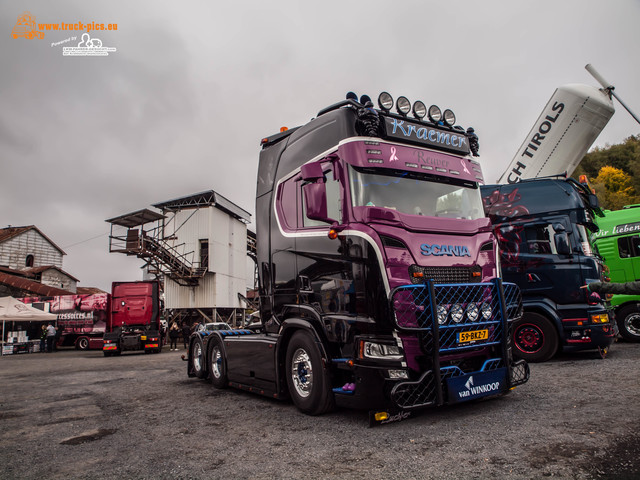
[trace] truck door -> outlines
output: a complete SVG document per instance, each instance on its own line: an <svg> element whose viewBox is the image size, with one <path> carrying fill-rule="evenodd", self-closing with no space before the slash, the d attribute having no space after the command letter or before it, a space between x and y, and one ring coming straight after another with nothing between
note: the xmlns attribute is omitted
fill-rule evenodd
<svg viewBox="0 0 640 480"><path fill-rule="evenodd" d="M501 246L501 257L503 274L505 281L519 284L525 297L545 296L557 303L566 303L572 301L567 295L577 296L576 288L566 288L581 284L580 271L580 265L574 261L573 254L567 255L559 254L555 241L556 234L568 230L569 224L564 217L547 218L543 221L506 224L500 228L499 235Z"/></svg>
<svg viewBox="0 0 640 480"><path fill-rule="evenodd" d="M640 279L640 235L628 235L617 239L617 246L620 259L620 264L624 272L625 279L620 281L634 281Z"/></svg>

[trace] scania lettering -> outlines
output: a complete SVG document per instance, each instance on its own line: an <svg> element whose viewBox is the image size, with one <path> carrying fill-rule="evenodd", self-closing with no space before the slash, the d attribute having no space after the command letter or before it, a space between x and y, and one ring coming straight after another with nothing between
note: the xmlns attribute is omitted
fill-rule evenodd
<svg viewBox="0 0 640 480"><path fill-rule="evenodd" d="M489 219L484 215L479 187L484 178L477 157L479 140L473 130L456 126L454 112L414 102L414 118L407 117L412 106L404 96L394 102L389 94L382 93L377 110L369 98L349 94L345 100L325 108L307 124L263 139L257 175L256 218L261 323L254 327L226 332L197 332L191 336L188 354L188 375L208 379L218 388L231 386L279 399L291 398L300 411L314 416L338 406L369 409L372 424L402 419L417 409L458 402L466 381L473 376L477 385L492 385L464 400L504 394L529 380L526 361L513 361L509 331L522 309L518 287L500 281L496 264L497 247Z"/></svg>

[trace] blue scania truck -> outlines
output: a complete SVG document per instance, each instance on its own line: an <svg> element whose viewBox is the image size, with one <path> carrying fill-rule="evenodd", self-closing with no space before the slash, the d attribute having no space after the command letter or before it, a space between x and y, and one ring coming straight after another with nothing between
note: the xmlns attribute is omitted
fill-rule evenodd
<svg viewBox="0 0 640 480"><path fill-rule="evenodd" d="M503 185L486 185L481 187L486 212L493 224L501 251L500 261L504 280L518 285L523 296L524 315L513 324L512 337L514 356L533 362L547 361L561 350L598 350L603 356L614 340L617 330L604 299L581 287L591 282L604 280L603 263L592 251L589 234L598 230L593 220L602 215L596 198L585 186L570 178L555 177L523 180L516 183Z"/></svg>
<svg viewBox="0 0 640 480"><path fill-rule="evenodd" d="M315 416L338 406L369 410L372 424L405 418L412 410L506 394L529 379L528 363L513 359L510 330L522 309L518 287L501 281L497 264L497 245L489 219L484 214L479 185L485 180L477 160L478 139L474 131L457 126L454 113L400 97L395 101L388 93L379 96L377 109L369 98L348 94L347 99L323 109L308 124L263 138L258 169L256 201L257 247L261 323L252 329L193 333L188 352L188 376L208 378L218 389L230 386L279 399L290 398L300 411Z"/></svg>

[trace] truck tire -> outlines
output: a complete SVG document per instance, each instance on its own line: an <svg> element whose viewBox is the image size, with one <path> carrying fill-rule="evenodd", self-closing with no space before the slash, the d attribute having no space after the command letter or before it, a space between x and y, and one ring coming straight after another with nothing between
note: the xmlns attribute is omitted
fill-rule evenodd
<svg viewBox="0 0 640 480"><path fill-rule="evenodd" d="M513 328L513 333L512 342L514 347L513 352L515 357L523 359L528 362L534 363L547 361L553 357L557 351L559 342L558 335L552 323L544 316L540 314L531 312L525 312L521 320L516 321Z"/></svg>
<svg viewBox="0 0 640 480"><path fill-rule="evenodd" d="M616 312L616 320L620 335L626 340L633 342L640 342L640 312L636 306L628 305Z"/></svg>
<svg viewBox="0 0 640 480"><path fill-rule="evenodd" d="M286 360L286 376L289 392L294 404L301 412L311 415L319 415L332 409L335 401L327 372L323 367L322 357L314 339L307 332L299 331L293 335L287 347Z"/></svg>
<svg viewBox="0 0 640 480"><path fill-rule="evenodd" d="M207 363L210 382L217 388L222 389L228 387L228 381L225 355L222 345L222 340L216 336L211 338L209 345L209 354L207 357Z"/></svg>
<svg viewBox="0 0 640 480"><path fill-rule="evenodd" d="M199 378L204 378L206 370L205 369L204 360L205 360L202 340L199 336L191 343L190 350L189 360L191 364L191 368L194 375Z"/></svg>
<svg viewBox="0 0 640 480"><path fill-rule="evenodd" d="M81 337L77 339L76 344L76 349L81 350L88 350L89 348L89 339L86 337Z"/></svg>

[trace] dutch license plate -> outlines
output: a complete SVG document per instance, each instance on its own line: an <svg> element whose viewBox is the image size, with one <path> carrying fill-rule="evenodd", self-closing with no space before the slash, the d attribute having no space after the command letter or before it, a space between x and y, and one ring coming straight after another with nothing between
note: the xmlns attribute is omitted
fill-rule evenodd
<svg viewBox="0 0 640 480"><path fill-rule="evenodd" d="M466 343L484 340L488 340L488 329L481 329L483 330L478 330L462 332L459 332L458 339L458 343Z"/></svg>

